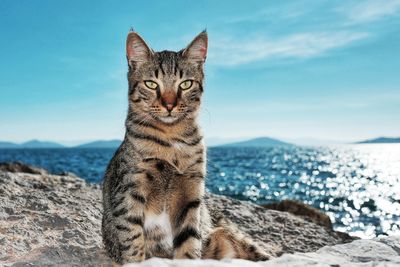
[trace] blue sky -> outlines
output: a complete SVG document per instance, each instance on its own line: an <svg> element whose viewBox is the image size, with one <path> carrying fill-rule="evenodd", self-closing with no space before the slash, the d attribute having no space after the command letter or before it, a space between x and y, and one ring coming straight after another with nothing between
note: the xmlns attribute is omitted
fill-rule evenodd
<svg viewBox="0 0 400 267"><path fill-rule="evenodd" d="M125 47L125 38L130 27L134 27L155 50L176 50L182 48L205 27L209 34L209 53L206 65L206 86L201 123L207 137L233 138L237 137L270 136L289 140L307 138L347 141L383 136L400 136L400 1L237 1L29 1L1 0L0 8L0 140L23 141L34 138L72 143L88 140L122 138L127 107L127 93Z"/></svg>

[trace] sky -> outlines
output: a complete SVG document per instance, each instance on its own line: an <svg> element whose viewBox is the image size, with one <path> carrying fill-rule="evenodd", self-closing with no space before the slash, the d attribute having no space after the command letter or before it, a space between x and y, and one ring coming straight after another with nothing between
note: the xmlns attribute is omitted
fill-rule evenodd
<svg viewBox="0 0 400 267"><path fill-rule="evenodd" d="M104 1L0 0L0 140L21 142L32 139L52 140L70 144L99 139L122 139L124 134L124 122L127 111L127 92L125 46L126 35L132 26L154 50L178 50L184 47L204 28L209 35L209 47L206 65L206 83L200 122L206 137L225 139L266 136L289 140L320 140L353 141L382 136L400 136L400 0L348 1L252 1Z"/></svg>

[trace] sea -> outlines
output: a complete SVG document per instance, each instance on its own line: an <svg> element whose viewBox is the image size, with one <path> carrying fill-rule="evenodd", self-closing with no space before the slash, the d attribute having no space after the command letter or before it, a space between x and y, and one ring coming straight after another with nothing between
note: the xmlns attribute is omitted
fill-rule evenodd
<svg viewBox="0 0 400 267"><path fill-rule="evenodd" d="M206 183L207 189L212 192L260 204L264 204L287 199L292 199L304 202L328 214L333 222L334 229L364 238L370 238L381 235L400 235L400 144L361 144L357 145L341 145L321 147L286 146L265 148L261 147L238 148L232 147L208 147L208 173ZM106 167L116 149L90 149L64 148L62 149L0 149L0 162L20 161L47 169L52 173L73 173L92 183L100 183Z"/></svg>

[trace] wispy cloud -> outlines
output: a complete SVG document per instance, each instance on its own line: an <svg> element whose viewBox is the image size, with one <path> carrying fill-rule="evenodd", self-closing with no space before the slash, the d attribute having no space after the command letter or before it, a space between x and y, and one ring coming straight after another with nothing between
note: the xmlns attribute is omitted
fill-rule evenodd
<svg viewBox="0 0 400 267"><path fill-rule="evenodd" d="M353 6L349 8L344 9L340 10L345 13L350 21L354 23L361 23L375 21L381 19L385 17L390 16L397 14L400 10L400 0L367 0L369 1L358 2Z"/></svg>
<svg viewBox="0 0 400 267"><path fill-rule="evenodd" d="M301 59L315 57L323 54L333 49L338 48L368 37L369 33L359 32L350 32L343 31L339 32L300 33L278 38L271 38L263 37L251 38L241 37L240 41L236 38L226 37L221 37L214 39L210 51L210 63L217 65L232 66L256 61L281 58L282 59Z"/></svg>
<svg viewBox="0 0 400 267"><path fill-rule="evenodd" d="M287 5L283 8L272 7L261 9L250 14L245 14L237 15L234 17L225 17L221 20L225 23L246 23L250 22L254 23L265 22L278 19L279 20L284 20L295 19L300 17L306 14L309 10L302 7L297 4L296 5L290 4L292 5Z"/></svg>
<svg viewBox="0 0 400 267"><path fill-rule="evenodd" d="M209 58L210 63L221 66L234 66L251 62L282 59L305 59L325 55L335 49L343 48L372 36L380 35L369 30L370 24L379 20L400 15L400 0L357 0L355 1L348 1L339 5L337 3L309 5L306 0L280 6L269 6L249 14L244 13L233 18L224 18L226 23L236 23L238 27L253 23L254 29L246 32L238 41L237 37L221 34L212 39ZM278 37L273 34L266 34L266 32L274 33L276 25L285 25L290 19L298 21L294 32ZM310 21L310 13L314 14L315 19ZM360 29L361 23L364 28ZM294 24L289 24L291 28ZM260 25L264 26L264 31Z"/></svg>

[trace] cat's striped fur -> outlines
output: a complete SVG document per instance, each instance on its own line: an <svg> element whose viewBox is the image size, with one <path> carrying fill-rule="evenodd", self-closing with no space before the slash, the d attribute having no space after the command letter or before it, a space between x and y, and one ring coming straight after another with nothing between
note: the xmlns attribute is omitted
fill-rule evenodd
<svg viewBox="0 0 400 267"><path fill-rule="evenodd" d="M103 184L103 201L104 211L102 225L102 234L106 250L115 263L139 262L152 256L172 258L210 258L219 259L227 257L235 257L256 260L262 260L267 258L266 254L236 230L232 230L232 225L223 219L215 219L213 224L203 200L205 188L206 162L206 153L201 132L196 121L202 95L204 78L203 67L207 50L207 33L203 32L195 38L187 48L178 52L165 51L153 52L136 32L130 32L127 39L127 55L129 66L128 78L129 84L129 107L126 122L126 134L123 142L108 165ZM191 88L184 90L182 86L182 81L191 81ZM158 87L148 88L148 81L154 82Z"/></svg>

